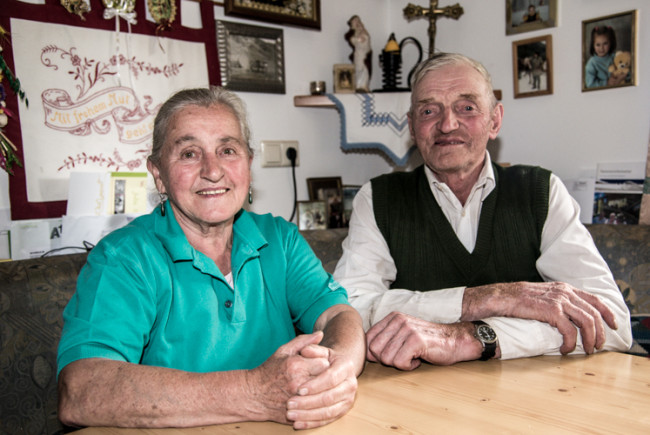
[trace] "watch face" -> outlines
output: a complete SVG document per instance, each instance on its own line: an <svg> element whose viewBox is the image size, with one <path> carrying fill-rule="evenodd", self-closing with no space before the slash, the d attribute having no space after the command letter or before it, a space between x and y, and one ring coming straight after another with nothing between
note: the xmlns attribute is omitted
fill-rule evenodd
<svg viewBox="0 0 650 435"><path fill-rule="evenodd" d="M476 332L481 341L488 343L492 343L496 341L497 337L496 338L496 334L492 328L487 325L479 325L476 330Z"/></svg>

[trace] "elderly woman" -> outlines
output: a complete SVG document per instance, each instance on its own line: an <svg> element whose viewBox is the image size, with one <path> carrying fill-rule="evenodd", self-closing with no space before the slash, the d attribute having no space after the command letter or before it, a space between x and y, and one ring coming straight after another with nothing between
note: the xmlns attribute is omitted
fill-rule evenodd
<svg viewBox="0 0 650 435"><path fill-rule="evenodd" d="M60 405L59 417L64 424L77 426L170 427L206 425L242 421L277 421L301 429L324 425L343 415L352 407L365 354L365 338L358 313L348 305L346 292L325 271L294 225L276 217L250 213L242 209L245 199L251 200L249 130L243 103L236 95L219 88L185 90L173 95L161 108L154 122L153 149L147 164L160 194L167 197L157 209L103 238L92 251L79 277L77 291L64 311L64 328L58 355ZM309 334L296 336L296 329Z"/></svg>

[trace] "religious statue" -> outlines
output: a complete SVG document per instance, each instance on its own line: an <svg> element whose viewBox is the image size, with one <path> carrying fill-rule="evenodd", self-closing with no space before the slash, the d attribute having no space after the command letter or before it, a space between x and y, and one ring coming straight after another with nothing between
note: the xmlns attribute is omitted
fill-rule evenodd
<svg viewBox="0 0 650 435"><path fill-rule="evenodd" d="M371 58L372 53L370 36L358 15L354 15L349 19L348 23L350 30L345 34L345 38L353 49L353 52L350 57L355 67L355 90L358 92L370 92L369 85L372 65Z"/></svg>

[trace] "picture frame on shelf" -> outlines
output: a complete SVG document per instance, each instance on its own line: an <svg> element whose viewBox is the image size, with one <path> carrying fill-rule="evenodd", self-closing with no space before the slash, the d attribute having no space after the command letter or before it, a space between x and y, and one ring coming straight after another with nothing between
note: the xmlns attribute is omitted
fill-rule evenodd
<svg viewBox="0 0 650 435"><path fill-rule="evenodd" d="M321 28L321 17L320 0L296 0L289 2L282 2L247 0L224 0L224 11L227 16L234 16L275 23L292 25L320 30Z"/></svg>
<svg viewBox="0 0 650 435"><path fill-rule="evenodd" d="M549 0L537 5L530 2L524 2L513 0L506 0L506 35L516 34L548 28L556 27L558 22L558 8L557 6L558 0Z"/></svg>
<svg viewBox="0 0 650 435"><path fill-rule="evenodd" d="M285 94L286 90L285 77L283 29L266 27L216 20L218 56L221 75L220 85L227 89L235 91Z"/></svg>
<svg viewBox="0 0 650 435"><path fill-rule="evenodd" d="M343 218L345 227L349 226L349 222L351 217L352 210L353 210L352 206L354 198L362 186L359 185L342 185L343 211Z"/></svg>
<svg viewBox="0 0 650 435"><path fill-rule="evenodd" d="M339 228L344 227L343 198L341 177L323 177L321 178L307 178L309 197L310 201L323 201L327 204L328 228Z"/></svg>
<svg viewBox="0 0 650 435"><path fill-rule="evenodd" d="M553 94L553 81L552 38L551 34L538 37L517 41L513 41L512 45L513 61L513 72L514 98L519 98Z"/></svg>
<svg viewBox="0 0 650 435"><path fill-rule="evenodd" d="M333 85L334 93L355 93L355 68L353 64L335 64L333 68Z"/></svg>
<svg viewBox="0 0 650 435"><path fill-rule="evenodd" d="M304 230L327 229L328 225L327 205L325 201L297 201L297 217L299 230Z"/></svg>
<svg viewBox="0 0 650 435"><path fill-rule="evenodd" d="M637 10L633 10L605 16L582 21L582 92L628 86L635 86L637 81L636 64ZM597 42L601 44L607 42L610 50L603 54L593 45Z"/></svg>

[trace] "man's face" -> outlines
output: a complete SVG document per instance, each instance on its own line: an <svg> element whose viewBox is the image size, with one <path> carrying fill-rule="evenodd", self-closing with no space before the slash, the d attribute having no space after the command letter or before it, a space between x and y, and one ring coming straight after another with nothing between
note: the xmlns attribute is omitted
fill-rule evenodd
<svg viewBox="0 0 650 435"><path fill-rule="evenodd" d="M492 110L490 106L489 88L481 74L469 65L461 64L448 66L439 70L428 72L413 90L412 110L409 114L409 125L411 134L427 166L440 176L455 174L460 175L471 173L483 164L488 139L495 139L501 126L503 107L500 103Z"/></svg>

